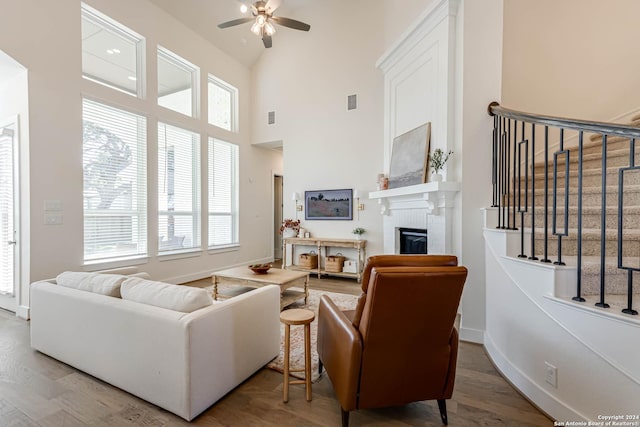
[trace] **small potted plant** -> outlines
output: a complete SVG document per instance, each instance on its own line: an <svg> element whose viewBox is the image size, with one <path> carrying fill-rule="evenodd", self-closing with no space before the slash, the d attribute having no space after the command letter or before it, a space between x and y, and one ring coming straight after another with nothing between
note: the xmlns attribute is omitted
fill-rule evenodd
<svg viewBox="0 0 640 427"><path fill-rule="evenodd" d="M296 237L300 229L300 220L284 219L280 228L280 232L284 238L291 237Z"/></svg>
<svg viewBox="0 0 640 427"><path fill-rule="evenodd" d="M429 156L429 161L430 167L433 172L431 179L432 182L437 182L442 181L442 175L438 172L443 169L443 168L453 151L444 152L441 148L436 148Z"/></svg>
<svg viewBox="0 0 640 427"><path fill-rule="evenodd" d="M360 240L362 235L363 234L365 233L365 229L360 227L356 227L352 232L356 237L357 240Z"/></svg>

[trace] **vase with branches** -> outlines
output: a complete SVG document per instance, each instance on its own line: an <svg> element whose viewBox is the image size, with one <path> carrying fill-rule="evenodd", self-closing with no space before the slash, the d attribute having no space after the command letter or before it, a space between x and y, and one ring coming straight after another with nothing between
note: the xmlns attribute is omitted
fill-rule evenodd
<svg viewBox="0 0 640 427"><path fill-rule="evenodd" d="M432 177L432 181L441 181L442 177L438 171L442 170L449 158L454 152L450 150L446 152L439 148L436 148L429 156L429 162L430 168L433 172Z"/></svg>

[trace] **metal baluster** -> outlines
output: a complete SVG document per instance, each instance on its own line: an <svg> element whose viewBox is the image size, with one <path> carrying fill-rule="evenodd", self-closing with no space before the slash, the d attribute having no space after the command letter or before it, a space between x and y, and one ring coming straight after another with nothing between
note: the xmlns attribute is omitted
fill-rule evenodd
<svg viewBox="0 0 640 427"><path fill-rule="evenodd" d="M528 258L531 260L538 260L538 257L535 256L535 211L536 208L535 203L535 178L536 180L535 171L535 124L531 123L531 143L532 147L531 151L532 155L531 168L532 179L531 186L532 190L531 195L531 209L531 256Z"/></svg>
<svg viewBox="0 0 640 427"><path fill-rule="evenodd" d="M548 192L549 188L548 175L548 159L549 157L548 136L549 131L548 126L545 126L544 139L545 148L544 151L544 208L544 227L543 258L540 262L550 263L551 261L548 257L548 219L549 197Z"/></svg>
<svg viewBox="0 0 640 427"><path fill-rule="evenodd" d="M511 161L510 157L511 149L511 119L509 119L507 123L507 132L506 139L507 141L506 150L507 148L506 157L507 155L505 168L507 172L505 186L506 184L506 194L507 194L505 203L506 207L506 227L504 228L510 229L510 210L508 205L511 201L510 198L510 182L511 178L510 173L510 167Z"/></svg>
<svg viewBox="0 0 640 427"><path fill-rule="evenodd" d="M579 131L578 159L578 198L577 207L578 211L577 224L577 283L576 287L577 291L576 296L572 298L575 301L583 302L586 300L581 297L581 281L582 259L582 208L583 196L582 192L583 182L583 131Z"/></svg>
<svg viewBox="0 0 640 427"><path fill-rule="evenodd" d="M607 164L607 151L606 147L607 143L607 135L603 133L602 142L602 184L601 219L601 247L600 286L600 301L595 304L596 306L604 308L610 308L609 304L605 303L605 269L606 235L606 186Z"/></svg>
<svg viewBox="0 0 640 427"><path fill-rule="evenodd" d="M505 228L505 178L506 174L505 167L505 157L506 153L505 146L506 142L505 137L505 119L501 116L500 125L500 182L499 219L500 219L498 228L503 229Z"/></svg>
<svg viewBox="0 0 640 427"><path fill-rule="evenodd" d="M556 265L566 265L562 260L562 237L568 236L568 215L569 193L569 166L570 154L569 150L564 150L564 129L560 128L560 143L559 150L554 153L554 172L553 183L554 187L553 204L553 233L558 239L558 258L556 262L553 263ZM562 233L559 233L557 229L557 174L558 156L565 155L565 182L564 191L565 195L564 208L564 228Z"/></svg>
<svg viewBox="0 0 640 427"><path fill-rule="evenodd" d="M518 161L518 212L520 213L521 225L521 236L520 240L521 246L521 253L517 256L520 258L524 258L528 257L524 253L524 216L528 211L528 139L524 139L522 141L518 143L518 148L517 152L518 156L517 163ZM523 145L525 152L524 158L525 168L525 182L524 209L522 206L522 175L521 171L522 165L522 149ZM525 123L522 121L522 137L524 138L525 133Z"/></svg>
<svg viewBox="0 0 640 427"><path fill-rule="evenodd" d="M497 205L498 179L498 152L498 125L499 117L494 115L493 120L493 154L491 158L491 178L492 194L493 202L490 206L494 209Z"/></svg>
<svg viewBox="0 0 640 427"><path fill-rule="evenodd" d="M618 191L618 264L618 268L627 270L628 274L627 304L627 308L622 309L623 314L638 315L638 312L632 308L633 304L633 271L640 271L638 268L628 267L623 266L623 207L624 174L628 171L636 171L640 168L635 168L635 140L633 137L630 141L630 166L627 168L622 168L619 170Z"/></svg>
<svg viewBox="0 0 640 427"><path fill-rule="evenodd" d="M512 183L514 198L516 197L516 165L517 158L516 154L517 148L517 120L514 120L514 127L513 150L513 170L514 178ZM512 204L513 220L513 225L512 230L517 230L516 223L517 219L516 214L517 207L514 199Z"/></svg>
<svg viewBox="0 0 640 427"><path fill-rule="evenodd" d="M499 116L499 123L498 121L499 131L499 173L498 186L499 190L498 209L498 229L504 228L503 221L504 223L504 187L503 183L504 179L504 139L503 135L504 129L504 118Z"/></svg>

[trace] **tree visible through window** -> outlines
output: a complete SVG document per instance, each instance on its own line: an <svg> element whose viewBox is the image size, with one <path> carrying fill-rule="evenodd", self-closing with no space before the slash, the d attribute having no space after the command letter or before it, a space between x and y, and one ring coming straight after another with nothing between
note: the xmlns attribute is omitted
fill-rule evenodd
<svg viewBox="0 0 640 427"><path fill-rule="evenodd" d="M118 197L126 192L131 193L131 181L123 180L120 175L131 163L131 148L117 136L108 130L91 122L84 121L83 126L84 155L87 160L83 166L84 178L84 188L87 193L95 191L98 195L98 202L97 209L109 209L113 203Z"/></svg>
<svg viewBox="0 0 640 427"><path fill-rule="evenodd" d="M101 260L134 255L147 255L146 222L146 119L141 116L84 99L83 104L83 157L84 209L84 254L86 261Z"/></svg>

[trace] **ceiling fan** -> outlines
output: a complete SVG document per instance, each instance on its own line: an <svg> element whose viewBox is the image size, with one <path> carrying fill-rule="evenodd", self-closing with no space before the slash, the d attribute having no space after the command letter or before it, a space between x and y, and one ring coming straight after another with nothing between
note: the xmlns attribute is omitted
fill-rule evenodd
<svg viewBox="0 0 640 427"><path fill-rule="evenodd" d="M265 48L272 48L272 36L275 32L274 23L285 27L303 31L310 31L310 25L303 22L288 18L276 16L273 16L274 11L280 6L280 0L269 0L267 1L255 1L250 7L253 17L248 17L236 19L219 24L218 27L222 29L250 22L252 22L251 31L258 36L262 38ZM246 12L249 8L243 3L240 11Z"/></svg>

